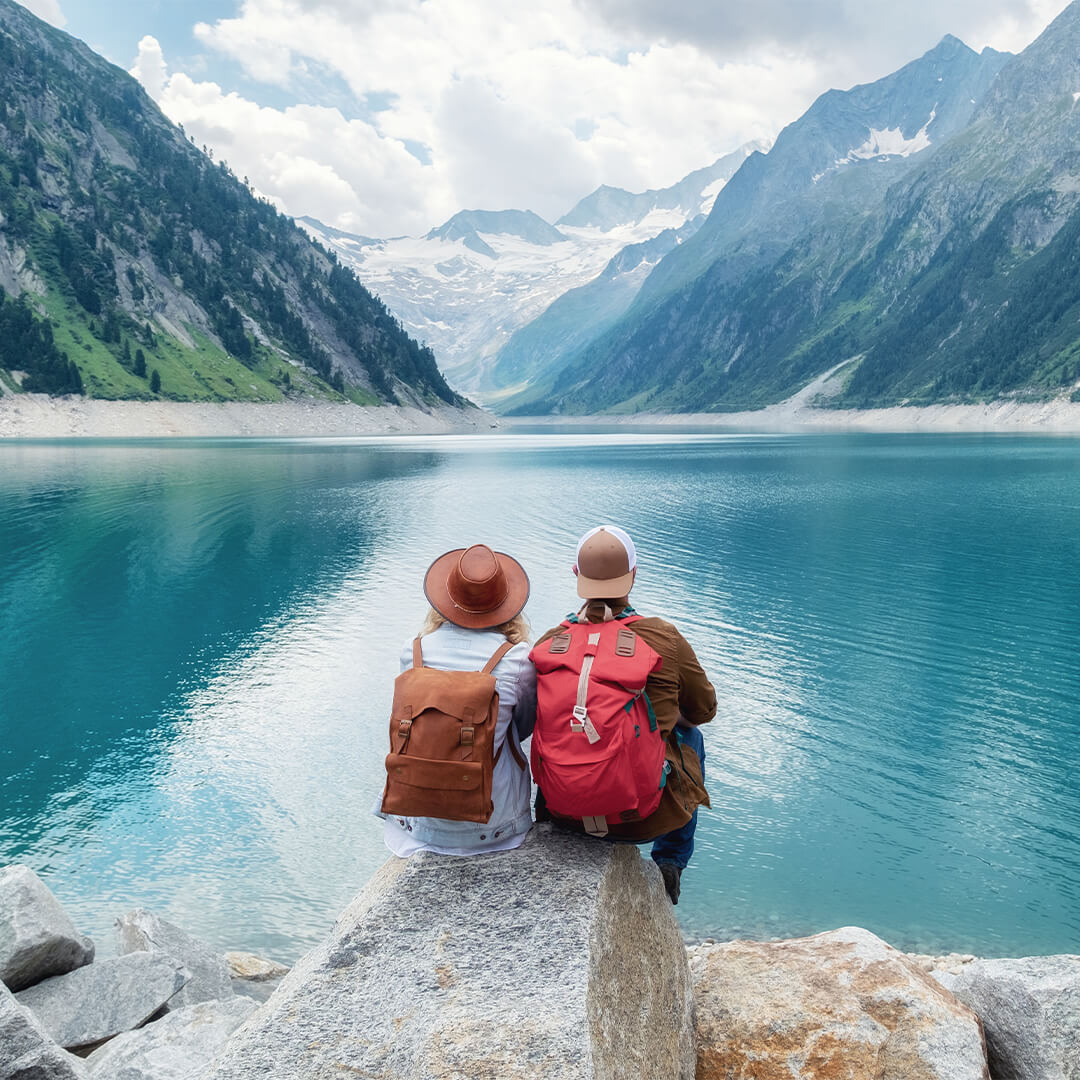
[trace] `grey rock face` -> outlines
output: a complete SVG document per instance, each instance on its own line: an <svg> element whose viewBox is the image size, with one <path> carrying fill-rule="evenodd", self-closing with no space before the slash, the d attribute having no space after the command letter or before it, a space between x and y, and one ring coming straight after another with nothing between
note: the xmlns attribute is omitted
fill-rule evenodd
<svg viewBox="0 0 1080 1080"><path fill-rule="evenodd" d="M189 935L180 928L140 907L116 921L119 951L122 955L142 951L163 953L181 962L189 974L189 980L170 1003L170 1009L178 1009L204 1001L218 1000L234 996L228 963L223 956L215 952L205 943Z"/></svg>
<svg viewBox="0 0 1080 1080"><path fill-rule="evenodd" d="M66 973L91 962L94 955L94 943L78 932L56 898L35 873L25 866L11 865L0 870L0 981L13 991L17 991L49 977Z"/></svg>
<svg viewBox="0 0 1080 1080"><path fill-rule="evenodd" d="M138 1027L174 997L188 979L180 962L161 953L139 952L103 961L47 980L21 992L16 999L31 1010L54 1041L68 1048L84 1047Z"/></svg>
<svg viewBox="0 0 1080 1080"><path fill-rule="evenodd" d="M560 834L540 825L517 851L462 858L426 854L388 861L343 914L327 941L298 963L275 994L235 1036L202 1080L319 1080L356 1075L380 1080L454 1078L537 1080L639 1080L644 1076L688 1080L694 1076L691 986L685 950L657 869L634 848Z"/></svg>
<svg viewBox="0 0 1080 1080"><path fill-rule="evenodd" d="M29 1010L18 1003L7 988L0 984L0 1080L82 1080L87 1074L82 1062L55 1044Z"/></svg>
<svg viewBox="0 0 1080 1080"><path fill-rule="evenodd" d="M233 1031L256 1010L256 1003L246 998L235 998L226 1001L202 1002L170 1013L162 1019L134 1031L121 1033L87 1058L91 1080L183 1080L194 1075L220 1051Z"/></svg>
<svg viewBox="0 0 1080 1080"><path fill-rule="evenodd" d="M1080 956L1061 955L1018 959L977 960L952 973L934 972L935 977L980 1016L984 1026L992 1074L996 1080L1080 1080Z"/></svg>

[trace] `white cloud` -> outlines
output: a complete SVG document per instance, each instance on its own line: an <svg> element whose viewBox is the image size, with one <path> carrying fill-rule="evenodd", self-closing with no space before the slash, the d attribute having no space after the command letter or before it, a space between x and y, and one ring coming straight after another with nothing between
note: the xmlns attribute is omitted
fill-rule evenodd
<svg viewBox="0 0 1080 1080"><path fill-rule="evenodd" d="M62 28L67 25L67 20L62 11L59 0L18 0L21 4L38 17L58 28Z"/></svg>
<svg viewBox="0 0 1080 1080"><path fill-rule="evenodd" d="M147 34L139 41L137 58L129 73L141 83L152 98L160 100L168 79L167 68L162 49L156 38Z"/></svg>
<svg viewBox="0 0 1080 1080"><path fill-rule="evenodd" d="M977 47L1022 48L1064 5L1062 0L936 0L895 9L840 0L760 0L754 6L728 0L536 0L508 11L503 0L242 0L235 17L194 27L201 45L236 63L257 82L311 94L313 72L326 71L344 82L360 102L379 102L378 111L361 119L315 104L269 109L179 72L168 79L156 41L144 38L133 70L167 113L292 214L312 214L332 225L375 236L426 231L460 208L530 208L552 220L601 182L636 190L669 184L749 139L773 136L827 88L877 79L934 45L948 31ZM422 145L425 164L407 151Z"/></svg>

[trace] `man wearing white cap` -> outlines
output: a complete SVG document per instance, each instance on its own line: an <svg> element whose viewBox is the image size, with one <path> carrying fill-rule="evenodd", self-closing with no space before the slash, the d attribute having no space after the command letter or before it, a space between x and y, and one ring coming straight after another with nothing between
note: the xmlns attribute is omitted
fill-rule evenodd
<svg viewBox="0 0 1080 1080"><path fill-rule="evenodd" d="M712 719L716 711L716 694L691 646L672 623L656 617L638 618L628 601L637 573L636 547L627 532L615 525L603 525L590 530L579 540L575 570L578 595L588 602L570 621L601 622L634 618L629 628L662 657L662 665L650 674L644 688L665 743L666 781L658 809L641 820L610 825L611 838L636 842L653 841L652 858L659 865L671 902L678 903L682 873L693 851L698 805L710 805L704 786L704 744L698 726ZM537 820L551 816L540 793L537 800ZM558 824L577 829L582 823L555 817ZM560 631L555 627L539 639L538 645Z"/></svg>

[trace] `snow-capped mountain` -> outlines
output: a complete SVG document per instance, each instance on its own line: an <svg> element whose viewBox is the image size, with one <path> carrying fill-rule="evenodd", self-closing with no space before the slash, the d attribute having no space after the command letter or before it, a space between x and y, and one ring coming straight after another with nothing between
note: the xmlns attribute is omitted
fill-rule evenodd
<svg viewBox="0 0 1080 1080"><path fill-rule="evenodd" d="M637 194L606 186L595 190L553 226L528 210L463 210L424 236L375 239L351 235L309 218L298 219L305 229L354 269L365 285L377 293L411 334L430 345L451 385L475 394L491 387L490 369L497 353L515 331L543 313L558 297L595 279L625 247L643 244L670 230L682 237L706 219L720 190L750 154L768 148L751 142L670 187Z"/></svg>

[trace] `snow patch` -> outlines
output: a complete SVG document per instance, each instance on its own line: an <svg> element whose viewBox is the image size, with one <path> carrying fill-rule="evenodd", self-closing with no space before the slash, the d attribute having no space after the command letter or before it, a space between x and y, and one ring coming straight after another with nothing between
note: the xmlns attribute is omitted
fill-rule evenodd
<svg viewBox="0 0 1080 1080"><path fill-rule="evenodd" d="M927 130L936 117L936 106L932 111L925 125L910 139L905 138L900 127L881 130L871 128L868 139L860 146L849 151L847 156L836 161L837 168L860 160L869 160L882 157L906 157L922 151L932 145Z"/></svg>
<svg viewBox="0 0 1080 1080"><path fill-rule="evenodd" d="M722 179L717 179L707 186L702 192L702 200L700 212L706 215L710 213L715 202L717 196L726 184L728 180Z"/></svg>

